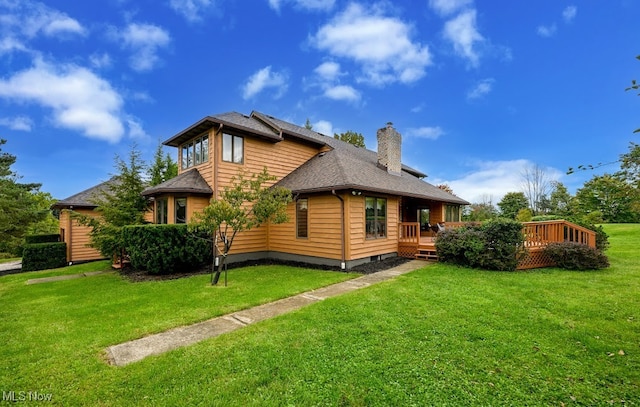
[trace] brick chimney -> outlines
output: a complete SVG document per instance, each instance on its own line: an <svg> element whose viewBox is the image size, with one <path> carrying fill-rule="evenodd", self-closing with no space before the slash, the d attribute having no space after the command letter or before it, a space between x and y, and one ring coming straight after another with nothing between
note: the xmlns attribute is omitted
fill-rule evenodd
<svg viewBox="0 0 640 407"><path fill-rule="evenodd" d="M389 174L401 176L401 135L396 131L391 122L388 122L385 128L379 129L377 132L378 150L377 156L379 165L387 170Z"/></svg>

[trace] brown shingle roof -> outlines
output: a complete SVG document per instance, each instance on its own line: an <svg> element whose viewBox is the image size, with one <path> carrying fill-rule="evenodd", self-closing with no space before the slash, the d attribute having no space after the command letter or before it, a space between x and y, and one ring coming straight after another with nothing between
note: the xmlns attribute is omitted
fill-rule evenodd
<svg viewBox="0 0 640 407"><path fill-rule="evenodd" d="M65 199L57 201L52 207L54 209L67 209L72 207L79 208L96 208L97 206L93 201L104 193L109 192L111 185L113 185L117 182L115 178L111 178L111 179L73 195Z"/></svg>
<svg viewBox="0 0 640 407"><path fill-rule="evenodd" d="M163 143L172 146L177 146L218 125L222 125L241 133L256 136L276 143L286 138L292 138L321 147L326 145L332 149L316 156L277 183L296 192L330 191L336 189L354 189L436 200L460 204L470 204L464 200L422 180L427 175L403 164L401 176L392 175L378 165L376 152L355 146L337 139L259 112L254 111L248 116L235 112L230 112L207 117ZM143 195L153 195L166 192L186 192L190 185L198 189L193 183L197 181L204 192L195 192L212 194L210 188L204 193L205 181L199 176L200 180L183 179L176 187L163 184L143 191Z"/></svg>
<svg viewBox="0 0 640 407"><path fill-rule="evenodd" d="M377 153L353 146L349 147L343 146L317 155L282 179L276 184L291 190L295 193L306 193L346 189L352 189L433 200L466 205L468 202L427 182L406 171L402 171L400 176L390 174L384 169L377 165Z"/></svg>
<svg viewBox="0 0 640 407"><path fill-rule="evenodd" d="M210 195L214 192L201 175L198 170L194 168L182 173L174 178L152 187L146 188L142 193L143 196L153 196L168 193L180 193L195 194Z"/></svg>

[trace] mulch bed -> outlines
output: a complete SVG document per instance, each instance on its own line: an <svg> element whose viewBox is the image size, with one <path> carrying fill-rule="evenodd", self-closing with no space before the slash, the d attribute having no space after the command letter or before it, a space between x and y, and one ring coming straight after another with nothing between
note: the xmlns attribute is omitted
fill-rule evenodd
<svg viewBox="0 0 640 407"><path fill-rule="evenodd" d="M206 266L196 270L157 275L148 274L146 271L137 270L129 268L119 271L122 276L133 282L158 281L177 279L202 274L210 274L210 266ZM340 268L298 262L284 261L280 261L269 259L255 261L248 261L230 264L227 268L230 270L235 268L262 265L284 265L340 272ZM365 274L369 274L384 270L406 263L410 259L402 257L394 257L383 260L370 262L352 268L348 271Z"/></svg>

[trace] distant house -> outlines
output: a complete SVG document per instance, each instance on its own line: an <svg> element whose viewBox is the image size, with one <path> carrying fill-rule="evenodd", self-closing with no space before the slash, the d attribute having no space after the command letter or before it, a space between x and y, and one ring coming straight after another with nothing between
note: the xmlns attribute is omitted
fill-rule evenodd
<svg viewBox="0 0 640 407"><path fill-rule="evenodd" d="M204 118L164 142L165 145L178 148L179 175L171 180L145 190L142 194L153 201L153 222L158 223L188 223L194 213L201 210L222 191L242 169L249 174L261 172L266 165L270 175L278 177L276 183L291 190L294 198L288 209L290 222L276 225L268 224L237 235L228 262L269 258L335 266L345 269L370 261L398 255L400 222L420 222L424 225L460 221L461 207L470 203L423 180L426 175L401 163L401 136L389 123L377 132L378 146L377 153L258 112L248 115L232 112ZM69 260L74 261L81 232L66 226L61 216L62 237L72 246ZM73 210L72 198L89 193L85 191L59 202L58 207Z"/></svg>

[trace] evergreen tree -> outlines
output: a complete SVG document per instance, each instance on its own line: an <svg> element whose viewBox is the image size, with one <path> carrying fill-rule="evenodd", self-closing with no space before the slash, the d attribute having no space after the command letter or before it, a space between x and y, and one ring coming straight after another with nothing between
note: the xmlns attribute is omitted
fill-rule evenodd
<svg viewBox="0 0 640 407"><path fill-rule="evenodd" d="M148 173L149 181L149 186L154 186L166 181L178 175L178 166L176 162L174 162L169 153L163 156L162 144L159 144L156 150L153 163L149 169Z"/></svg>
<svg viewBox="0 0 640 407"><path fill-rule="evenodd" d="M10 167L17 161L16 156L4 152L0 149L0 253L10 253L17 255L24 240L24 236L28 230L29 226L42 220L50 213L49 208L42 208L34 194L38 193L41 184L33 183L18 183L19 177ZM5 144L6 140L0 138L0 147Z"/></svg>
<svg viewBox="0 0 640 407"><path fill-rule="evenodd" d="M333 138L347 142L357 147L366 148L365 144L364 137L361 133L350 131L339 134L335 133Z"/></svg>

